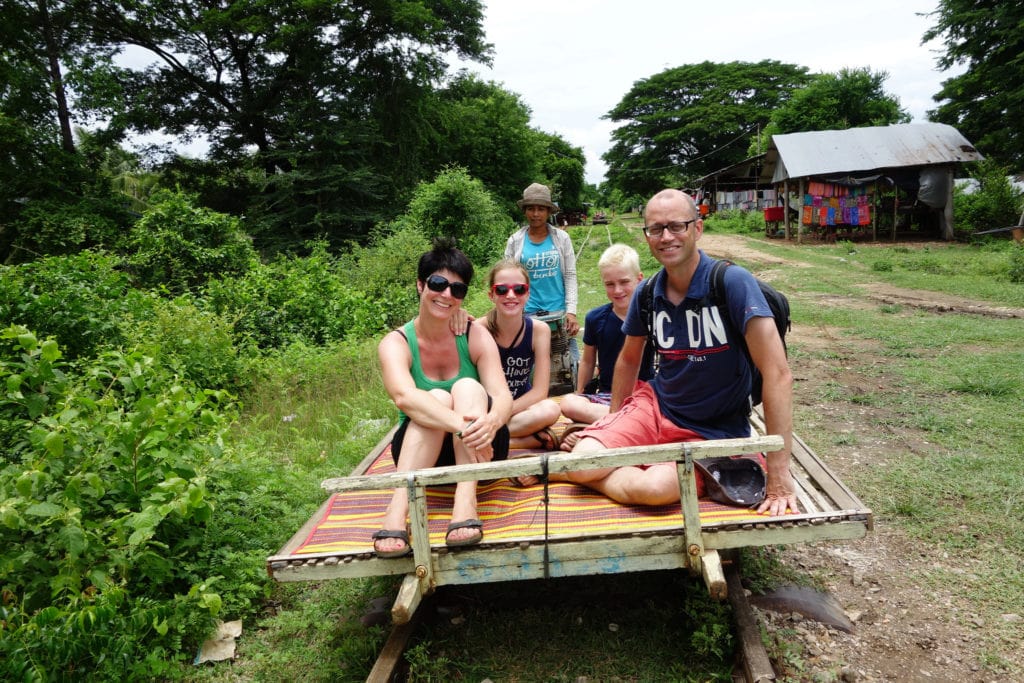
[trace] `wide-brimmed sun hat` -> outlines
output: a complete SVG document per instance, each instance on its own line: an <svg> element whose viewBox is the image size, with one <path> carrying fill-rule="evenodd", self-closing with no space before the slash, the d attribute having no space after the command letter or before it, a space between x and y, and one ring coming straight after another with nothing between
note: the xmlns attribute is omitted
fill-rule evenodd
<svg viewBox="0 0 1024 683"><path fill-rule="evenodd" d="M559 210L557 205L552 202L550 189L545 185L538 183L533 183L524 190L522 199L518 200L517 204L520 209L532 205L548 207L553 213Z"/></svg>

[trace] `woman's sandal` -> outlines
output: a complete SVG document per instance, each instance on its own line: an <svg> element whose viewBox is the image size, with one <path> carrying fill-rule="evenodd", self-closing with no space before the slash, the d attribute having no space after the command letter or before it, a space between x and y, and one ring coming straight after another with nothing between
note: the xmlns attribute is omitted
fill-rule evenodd
<svg viewBox="0 0 1024 683"><path fill-rule="evenodd" d="M377 557L385 559L404 557L413 551L409 539L409 534L407 530L394 530L382 529L371 535L374 542L374 551ZM381 551L377 549L376 541L382 539L387 539L394 538L402 540L406 544L402 547L387 551Z"/></svg>
<svg viewBox="0 0 1024 683"><path fill-rule="evenodd" d="M480 543L483 537L483 523L480 519L472 518L458 522L453 522L448 525L445 538L445 542L448 547L458 547L474 545ZM452 532L462 528L478 529L480 533L474 536L463 539L452 540L449 538Z"/></svg>
<svg viewBox="0 0 1024 683"><path fill-rule="evenodd" d="M548 451L558 451L560 448L560 441L558 436L551 427L546 427L531 435L539 441L540 447Z"/></svg>

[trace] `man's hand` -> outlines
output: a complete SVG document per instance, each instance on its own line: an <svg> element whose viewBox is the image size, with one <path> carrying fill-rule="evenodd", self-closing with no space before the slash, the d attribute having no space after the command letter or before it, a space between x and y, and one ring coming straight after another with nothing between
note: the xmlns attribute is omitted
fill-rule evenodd
<svg viewBox="0 0 1024 683"><path fill-rule="evenodd" d="M795 483L787 470L783 476L773 476L769 474L765 499L757 509L758 513L768 512L772 516L781 516L787 514L787 507L792 515L800 512L797 500Z"/></svg>

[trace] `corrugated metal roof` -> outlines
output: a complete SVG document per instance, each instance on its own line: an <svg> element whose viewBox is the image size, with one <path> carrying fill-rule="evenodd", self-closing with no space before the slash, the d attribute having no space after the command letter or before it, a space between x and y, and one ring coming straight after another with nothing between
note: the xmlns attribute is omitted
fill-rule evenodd
<svg viewBox="0 0 1024 683"><path fill-rule="evenodd" d="M775 150L778 156L771 182L780 182L786 179L838 173L862 172L883 169L976 161L983 157L953 126L937 123L922 123L774 135L767 154L769 162Z"/></svg>

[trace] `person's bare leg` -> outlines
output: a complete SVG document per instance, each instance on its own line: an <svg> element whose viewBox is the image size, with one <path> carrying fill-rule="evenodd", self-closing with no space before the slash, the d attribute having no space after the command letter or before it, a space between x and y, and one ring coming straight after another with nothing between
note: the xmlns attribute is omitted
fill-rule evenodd
<svg viewBox="0 0 1024 683"><path fill-rule="evenodd" d="M590 482L602 479L610 474L616 468L603 468L592 470L579 470L562 473L553 473L549 475L549 481L566 481L583 485L590 486ZM592 452L605 448L600 442L590 436L580 439L573 451L575 453ZM538 477L531 475L525 475L516 479L523 486L530 486L540 481Z"/></svg>
<svg viewBox="0 0 1024 683"><path fill-rule="evenodd" d="M561 412L559 405L550 399L545 399L512 416L508 424L510 435L510 449L543 448L549 448L554 444L546 443L535 435L543 429L552 425L559 419Z"/></svg>
<svg viewBox="0 0 1024 683"><path fill-rule="evenodd" d="M598 403L594 403L584 396L573 394L568 394L562 397L561 406L561 410L562 414L572 421L590 424L605 416L609 413L609 406Z"/></svg>
<svg viewBox="0 0 1024 683"><path fill-rule="evenodd" d="M463 415L482 415L487 413L488 398L485 389L476 380L464 379L459 381L452 387L453 409ZM477 480L457 482L454 496L451 522L459 522L477 517ZM479 461L477 453L470 454L469 450L461 440L457 438L453 440L456 464L467 464ZM482 531L471 528L461 528L452 531L448 538L453 541L464 541L479 535ZM486 459L493 459L493 453L489 453Z"/></svg>
<svg viewBox="0 0 1024 683"><path fill-rule="evenodd" d="M615 468L603 478L589 480L581 483L602 493L612 499L622 503L649 505L664 505L679 501L680 497L679 484L674 463L660 463L645 469L632 466Z"/></svg>
<svg viewBox="0 0 1024 683"><path fill-rule="evenodd" d="M411 421L406 429L396 471L403 472L430 467L436 464L441 448L445 432L425 428ZM396 488L386 510L382 524L382 530L405 530L409 505L406 487ZM375 549L381 552L387 552L400 549L403 545L402 540L394 537L375 540ZM440 406L447 407L452 405L452 396L443 390L431 390L431 395L437 400Z"/></svg>

